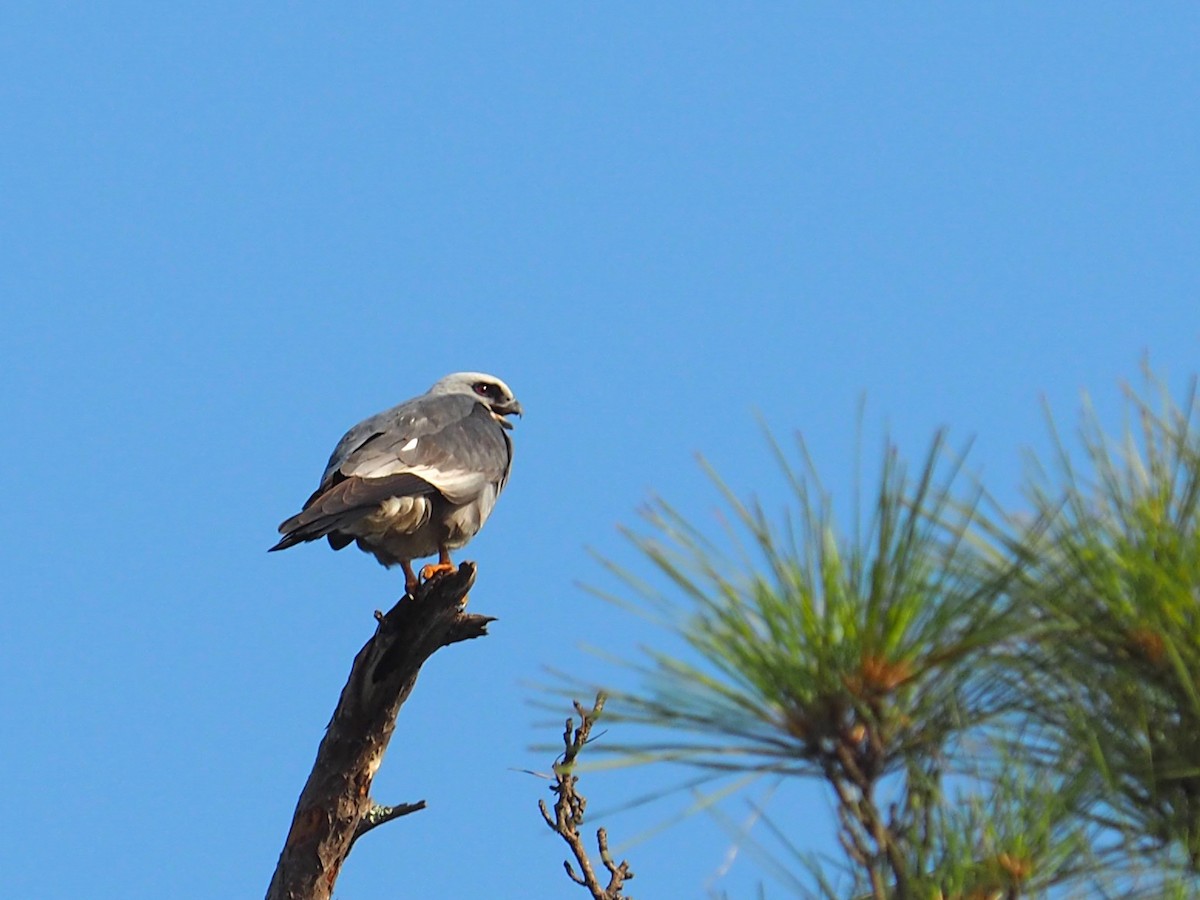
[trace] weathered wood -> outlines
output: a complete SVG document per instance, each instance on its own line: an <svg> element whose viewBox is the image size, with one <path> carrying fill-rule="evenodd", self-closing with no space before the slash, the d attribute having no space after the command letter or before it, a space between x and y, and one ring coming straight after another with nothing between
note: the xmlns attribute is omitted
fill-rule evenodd
<svg viewBox="0 0 1200 900"><path fill-rule="evenodd" d="M403 598L385 615L377 613L377 631L357 655L298 802L292 823L266 896L268 900L328 900L342 866L356 838L377 825L424 807L424 802L391 806L378 805L370 798L371 785L395 727L398 712L413 689L421 666L439 648L484 635L491 617L464 613L465 598L476 576L472 563L461 563L456 572L440 575L418 586L415 598Z"/></svg>

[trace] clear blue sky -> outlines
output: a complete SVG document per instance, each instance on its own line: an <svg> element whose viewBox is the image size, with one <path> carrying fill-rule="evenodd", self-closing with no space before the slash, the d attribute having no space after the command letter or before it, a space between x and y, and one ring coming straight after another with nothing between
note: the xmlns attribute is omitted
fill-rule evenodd
<svg viewBox="0 0 1200 900"><path fill-rule="evenodd" d="M830 489L847 490L857 403L865 393L869 434L887 425L912 455L947 425L999 496L1014 498L1024 446L1045 446L1041 397L1069 423L1085 388L1107 416L1145 353L1177 388L1197 369L1200 342L1200 13L1194 4L544 4L8 3L0 14L0 363L6 508L0 527L5 620L0 636L4 895L25 898L247 898L263 894L318 741L353 656L402 582L363 554L314 545L268 556L276 527L313 489L331 446L349 425L460 368L493 371L523 400L514 476L491 521L465 554L481 565L473 608L500 617L489 639L435 656L406 709L375 788L381 801L428 800L430 809L365 837L341 878L340 897L581 898L559 869L563 853L533 808L544 786L519 770L547 765L528 745L558 734L530 704L547 665L597 676L602 666L572 649L585 641L623 653L655 636L576 586L606 581L586 548L639 567L615 530L655 491L703 519L716 501L693 460L702 451L740 492L777 483L754 416L805 434ZM761 875L744 854L716 881L730 838L702 815L629 848L639 898L701 897L708 883L748 898ZM586 782L595 809L612 808L669 777L651 770ZM820 840L820 798L773 810L802 843ZM610 817L618 842L667 819L685 800Z"/></svg>

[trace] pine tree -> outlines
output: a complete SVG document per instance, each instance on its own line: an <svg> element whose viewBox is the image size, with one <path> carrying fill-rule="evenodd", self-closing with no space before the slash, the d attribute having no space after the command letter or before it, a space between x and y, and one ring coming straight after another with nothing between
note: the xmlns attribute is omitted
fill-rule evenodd
<svg viewBox="0 0 1200 900"><path fill-rule="evenodd" d="M843 857L834 867L796 849L794 890L807 896L913 900L1058 896L1185 897L1200 894L1200 435L1194 413L1195 387L1180 405L1148 374L1146 391L1127 394L1134 426L1113 440L1085 408L1079 454L1059 438L1050 463L1032 462L1025 511L1006 512L984 495L940 436L912 470L889 446L868 511L849 531L842 530L801 441L797 461L772 442L790 486L790 516L775 522L759 502L741 500L711 471L732 525L726 535L710 537L665 502L656 503L630 539L663 578L661 589L610 563L624 585L614 599L651 613L688 647L682 654L652 651L627 662L641 673L639 688L607 691L605 751L631 763L680 763L717 776L768 776L827 784Z"/></svg>

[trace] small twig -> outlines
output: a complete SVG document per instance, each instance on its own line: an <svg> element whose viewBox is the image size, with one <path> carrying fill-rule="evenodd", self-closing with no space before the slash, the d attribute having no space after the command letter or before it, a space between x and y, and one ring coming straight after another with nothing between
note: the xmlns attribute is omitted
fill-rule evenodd
<svg viewBox="0 0 1200 900"><path fill-rule="evenodd" d="M426 802L422 800L411 804L400 804L392 806L373 805L367 813L359 820L351 841L351 846L359 838L371 830L390 821L426 808Z"/></svg>
<svg viewBox="0 0 1200 900"><path fill-rule="evenodd" d="M587 710L576 700L574 706L580 722L577 728L572 718L567 718L563 737L564 751L553 767L555 781L549 789L557 795L552 814L544 800L539 800L539 809L548 826L564 839L581 871L576 872L570 861L564 861L564 868L572 881L587 888L595 900L633 900L623 892L624 883L634 877L626 861L614 862L609 849L607 832L603 827L597 830L597 843L600 860L609 876L607 885L602 885L588 854L579 830L583 823L587 800L577 790L578 777L571 773L580 752L588 742L593 725L602 712L606 697L598 694L591 710Z"/></svg>

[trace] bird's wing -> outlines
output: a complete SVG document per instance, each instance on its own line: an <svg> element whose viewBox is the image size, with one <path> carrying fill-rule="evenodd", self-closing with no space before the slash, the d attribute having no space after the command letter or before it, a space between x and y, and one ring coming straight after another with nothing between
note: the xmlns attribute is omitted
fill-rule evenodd
<svg viewBox="0 0 1200 900"><path fill-rule="evenodd" d="M504 431L485 407L465 395L423 397L396 409L398 414L381 431L375 431L337 465L335 471L343 478L382 479L403 475L419 478L453 503L467 503L489 484L503 480L511 461L511 446Z"/></svg>

